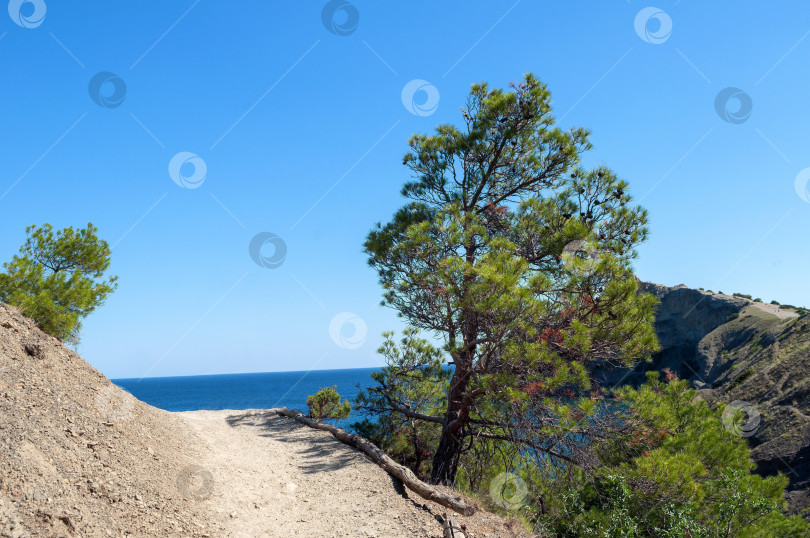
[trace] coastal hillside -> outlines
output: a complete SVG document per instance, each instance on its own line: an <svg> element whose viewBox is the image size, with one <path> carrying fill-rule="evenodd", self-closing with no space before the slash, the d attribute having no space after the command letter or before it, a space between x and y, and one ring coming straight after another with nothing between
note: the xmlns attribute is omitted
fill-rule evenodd
<svg viewBox="0 0 810 538"><path fill-rule="evenodd" d="M0 303L0 527L7 536L170 536L209 536L212 532L201 507L177 486L179 473L192 468L195 463L185 448L195 436L180 419L143 403L118 388L76 354L42 331L11 307Z"/></svg>
<svg viewBox="0 0 810 538"><path fill-rule="evenodd" d="M273 537L302 536L441 536L446 509L411 493L363 455L327 434L266 411L207 411L171 413L147 405L116 386L74 353L12 308L0 302L0 536L15 538L35 536L226 536ZM469 537L524 536L523 526L482 510L469 517L451 516Z"/></svg>
<svg viewBox="0 0 810 538"><path fill-rule="evenodd" d="M642 289L656 296L660 302L656 314L655 328L661 347L651 363L641 363L631 370L621 369L600 372L608 384L640 384L646 371L669 369L682 378L690 381L708 401L721 405L737 402L747 413L746 430L739 433L748 439L758 473L768 476L780 471L790 479L787 496L791 512L797 513L810 506L810 355L810 315L797 308L759 302L741 295L733 296L680 286L669 287L643 282Z"/></svg>

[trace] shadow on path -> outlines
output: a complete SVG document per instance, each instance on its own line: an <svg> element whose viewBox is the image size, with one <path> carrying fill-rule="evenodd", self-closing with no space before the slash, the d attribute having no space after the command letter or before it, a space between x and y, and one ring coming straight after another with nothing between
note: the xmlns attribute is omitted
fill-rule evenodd
<svg viewBox="0 0 810 538"><path fill-rule="evenodd" d="M239 427L256 428L258 435L271 438L280 442L295 444L299 448L296 452L303 457L303 463L299 463L299 468L305 473L329 472L364 461L370 461L365 455L339 441L327 432L319 432L291 419L280 416L273 412L249 412L242 414L229 416L226 420L231 427Z"/></svg>

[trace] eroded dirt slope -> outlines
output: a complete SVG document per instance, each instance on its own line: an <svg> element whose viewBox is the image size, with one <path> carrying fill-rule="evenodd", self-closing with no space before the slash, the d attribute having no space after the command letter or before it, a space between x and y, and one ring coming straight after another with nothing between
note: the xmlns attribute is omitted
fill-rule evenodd
<svg viewBox="0 0 810 538"><path fill-rule="evenodd" d="M442 536L442 515L448 511L407 491L363 455L328 435L266 411L208 411L169 413L147 405L116 386L77 355L8 306L0 303L0 537L59 536L214 536L218 537L355 536ZM469 518L456 518L476 538L526 535L520 527L490 513L480 512Z"/></svg>
<svg viewBox="0 0 810 538"><path fill-rule="evenodd" d="M195 435L184 422L171 414L146 405L115 386L76 354L36 328L32 322L4 304L0 304L0 536L212 536L203 505L191 499L178 487L178 473L195 463L184 447L197 443Z"/></svg>

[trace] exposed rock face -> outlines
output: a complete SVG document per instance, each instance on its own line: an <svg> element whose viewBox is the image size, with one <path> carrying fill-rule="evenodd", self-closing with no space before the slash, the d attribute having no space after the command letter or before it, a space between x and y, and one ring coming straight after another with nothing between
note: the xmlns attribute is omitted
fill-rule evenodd
<svg viewBox="0 0 810 538"><path fill-rule="evenodd" d="M203 505L194 501L178 482L179 473L195 463L196 455L189 454L190 446L199 442L183 421L169 413L148 406L117 387L56 339L40 331L33 322L0 302L0 536L209 536L212 532L202 513Z"/></svg>
<svg viewBox="0 0 810 538"><path fill-rule="evenodd" d="M729 316L740 312L750 302L745 299L696 290L680 285L672 288L652 283L641 283L641 291L655 295L659 299L660 303L656 317L656 330L661 345L664 350L683 348L693 352L694 348L707 334L728 321Z"/></svg>
<svg viewBox="0 0 810 538"><path fill-rule="evenodd" d="M650 363L639 364L634 369L620 369L602 372L600 377L608 384L638 384L644 381L647 371L668 368L693 384L708 401L721 406L737 401L748 403L750 432L740 432L748 438L758 473L765 475L781 472L790 478L788 495L791 511L795 513L810 507L810 375L810 313L799 317L794 311L741 298L691 289L684 286L669 287L643 282L640 288L660 299L655 326L661 348Z"/></svg>
<svg viewBox="0 0 810 538"><path fill-rule="evenodd" d="M654 356L652 363L639 364L633 369L621 368L602 372L601 377L608 385L627 384L636 386L644 382L646 371L668 368L677 374L681 379L691 379L704 368L698 362L697 348L703 338L743 309L749 302L744 299L695 290L682 285L671 288L657 284L642 282L640 286L641 291L653 294L660 302L656 314L655 329L662 349Z"/></svg>

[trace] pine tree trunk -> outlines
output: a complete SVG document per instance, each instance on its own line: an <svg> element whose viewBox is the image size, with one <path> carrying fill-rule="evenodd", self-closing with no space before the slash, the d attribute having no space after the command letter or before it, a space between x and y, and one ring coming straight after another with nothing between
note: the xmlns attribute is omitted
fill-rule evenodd
<svg viewBox="0 0 810 538"><path fill-rule="evenodd" d="M468 365L466 354L457 361L456 368L451 379L448 394L448 406L445 416L445 420L437 450L434 456L431 477L432 483L452 486L455 482L463 441L460 434L464 426L466 411L463 406L463 398L469 378Z"/></svg>
<svg viewBox="0 0 810 538"><path fill-rule="evenodd" d="M438 448L434 456L431 480L435 484L454 486L463 444L462 433L468 417L470 403L464 399L473 368L475 356L475 345L471 344L476 338L478 331L475 310L464 312L465 321L461 331L464 345L458 356L454 357L455 367L449 386L447 397L447 409ZM475 245L467 245L466 261L471 267L475 260ZM472 277L468 273L464 277L464 295L466 296Z"/></svg>
<svg viewBox="0 0 810 538"><path fill-rule="evenodd" d="M445 426L442 432L438 448L434 456L431 480L433 483L450 486L454 484L458 468L461 450L461 441L456 435L449 433Z"/></svg>

